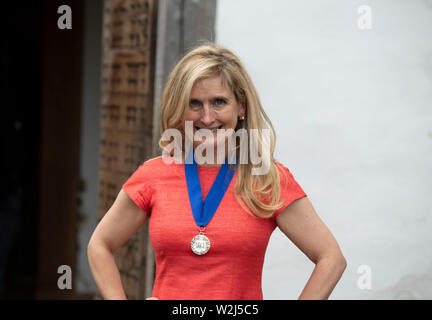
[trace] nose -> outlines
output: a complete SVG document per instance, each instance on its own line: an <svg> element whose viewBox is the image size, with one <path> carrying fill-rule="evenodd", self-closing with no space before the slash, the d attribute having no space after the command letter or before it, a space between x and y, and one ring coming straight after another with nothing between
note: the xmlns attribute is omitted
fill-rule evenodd
<svg viewBox="0 0 432 320"><path fill-rule="evenodd" d="M205 125L208 125L214 122L215 118L214 112L213 111L211 107L207 104L205 104L203 108L203 113L202 113L200 121Z"/></svg>

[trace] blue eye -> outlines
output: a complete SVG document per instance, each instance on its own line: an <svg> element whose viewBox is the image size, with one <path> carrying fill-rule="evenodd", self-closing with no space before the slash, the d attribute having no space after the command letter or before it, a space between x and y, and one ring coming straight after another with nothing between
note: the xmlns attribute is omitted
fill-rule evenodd
<svg viewBox="0 0 432 320"><path fill-rule="evenodd" d="M216 105L221 106L226 103L226 101L222 99L216 99L215 102Z"/></svg>
<svg viewBox="0 0 432 320"><path fill-rule="evenodd" d="M193 107L199 107L200 105L199 101L195 100L190 100L190 106Z"/></svg>

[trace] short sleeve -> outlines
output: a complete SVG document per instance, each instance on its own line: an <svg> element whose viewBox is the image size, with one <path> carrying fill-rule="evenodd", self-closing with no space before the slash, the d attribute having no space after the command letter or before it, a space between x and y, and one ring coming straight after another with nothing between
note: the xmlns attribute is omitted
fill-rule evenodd
<svg viewBox="0 0 432 320"><path fill-rule="evenodd" d="M284 203L282 207L276 211L274 213L272 218L275 219L278 215L284 211L284 209L294 201L303 197L307 196L306 194L298 183L294 178L289 169L284 166L280 163L277 163L277 167L279 168L280 180L280 185L281 191L280 200Z"/></svg>
<svg viewBox="0 0 432 320"><path fill-rule="evenodd" d="M151 202L153 191L151 184L151 175L152 171L150 165L149 167L148 162L144 162L126 181L122 186L122 188L126 193L134 202L136 205L144 211L150 213L151 211Z"/></svg>

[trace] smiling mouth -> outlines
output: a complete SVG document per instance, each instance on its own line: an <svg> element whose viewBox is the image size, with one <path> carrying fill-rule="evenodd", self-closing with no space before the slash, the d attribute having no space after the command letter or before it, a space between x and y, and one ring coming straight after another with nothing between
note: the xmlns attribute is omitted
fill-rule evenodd
<svg viewBox="0 0 432 320"><path fill-rule="evenodd" d="M212 130L210 131L215 132L219 129L222 129L223 125L220 126L216 128L200 128L196 126L195 127L196 130L205 129Z"/></svg>

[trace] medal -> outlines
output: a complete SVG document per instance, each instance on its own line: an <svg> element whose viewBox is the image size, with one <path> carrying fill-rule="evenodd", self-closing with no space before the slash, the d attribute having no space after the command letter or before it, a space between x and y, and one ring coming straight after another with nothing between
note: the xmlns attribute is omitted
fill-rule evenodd
<svg viewBox="0 0 432 320"><path fill-rule="evenodd" d="M204 232L205 228L201 229L200 227L200 233L192 239L191 244L191 248L194 253L198 255L202 255L205 254L209 251L210 247L210 241L204 234Z"/></svg>
<svg viewBox="0 0 432 320"><path fill-rule="evenodd" d="M194 219L199 228L199 234L194 237L191 242L191 248L192 252L198 255L204 255L210 250L210 239L204 234L205 228L214 215L233 177L235 170L231 169L225 162L219 170L218 174L213 184L204 201L202 201L202 192L199 180L198 171L194 156L194 151L192 147L192 151L188 154L188 160L192 154L192 164L190 161L186 161L185 166L185 173L191 207Z"/></svg>

